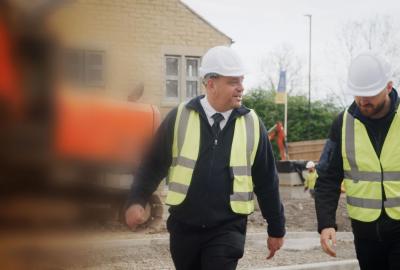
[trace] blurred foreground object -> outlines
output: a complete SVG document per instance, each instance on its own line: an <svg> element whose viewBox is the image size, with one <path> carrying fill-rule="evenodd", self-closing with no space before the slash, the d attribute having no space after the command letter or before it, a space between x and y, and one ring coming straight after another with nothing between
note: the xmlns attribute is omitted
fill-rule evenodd
<svg viewBox="0 0 400 270"><path fill-rule="evenodd" d="M81 248L89 248L90 240L85 241L81 234L93 233L99 236L107 225L120 226L125 208L125 202L135 171L159 124L159 110L152 105L126 101L113 100L98 96L80 93L76 90L63 86L60 79L60 47L45 21L50 12L63 1L14 1L0 1L0 229L2 244L0 250L0 269L63 269L86 258ZM150 206L151 212L149 219L145 224L150 226L160 221L163 212L160 198L155 194Z"/></svg>
<svg viewBox="0 0 400 270"><path fill-rule="evenodd" d="M136 169L159 124L159 113L157 108L152 105L126 101L119 101L88 94L79 93L73 89L62 89L59 77L60 62L59 53L60 49L46 22L47 15L63 1L14 1L0 1L0 165L0 228L29 231L39 229L48 230L55 228L69 226L75 227L89 223L102 224L120 219L124 209L124 201Z"/></svg>

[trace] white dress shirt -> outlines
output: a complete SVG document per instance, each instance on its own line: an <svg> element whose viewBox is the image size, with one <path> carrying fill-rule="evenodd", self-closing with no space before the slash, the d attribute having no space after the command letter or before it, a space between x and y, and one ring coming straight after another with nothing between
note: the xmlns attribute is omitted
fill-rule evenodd
<svg viewBox="0 0 400 270"><path fill-rule="evenodd" d="M232 109L224 112L219 112L214 109L209 102L207 98L207 96L206 96L200 100L200 102L204 110L208 120L208 121L211 127L212 126L214 122L214 119L211 117L217 112L222 114L224 118L225 119L220 122L220 126L221 130L224 128L229 118L231 113L232 113Z"/></svg>

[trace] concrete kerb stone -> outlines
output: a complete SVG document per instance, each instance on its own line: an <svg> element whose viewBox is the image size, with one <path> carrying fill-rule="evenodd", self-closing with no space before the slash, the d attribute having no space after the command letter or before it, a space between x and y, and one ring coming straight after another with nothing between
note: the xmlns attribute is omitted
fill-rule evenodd
<svg viewBox="0 0 400 270"><path fill-rule="evenodd" d="M304 250L311 249L315 247L319 246L319 234L316 232L288 232L285 237L285 244L282 249L297 250ZM113 246L124 247L135 246L158 245L169 245L169 238L167 235L166 237L148 238L140 238L109 240L95 240L90 244L97 246L108 247ZM246 238L246 243L249 244L250 243L256 245L265 246L267 237L267 233L261 232L263 233L247 233ZM337 241L353 242L353 234L350 232L337 232Z"/></svg>
<svg viewBox="0 0 400 270"><path fill-rule="evenodd" d="M311 250L315 248L320 248L320 240L318 232L288 232L285 238L285 243L282 249L285 250L297 251L300 250ZM249 233L246 238L246 244L250 244L254 246L261 246L259 247L265 246L266 240L266 233ZM337 240L345 242L353 242L353 234L350 232L337 232Z"/></svg>
<svg viewBox="0 0 400 270"><path fill-rule="evenodd" d="M324 270L358 270L360 269L358 263L358 261L354 259L350 260L346 260L330 262L326 262L314 263L297 265L283 266L278 267L260 268L255 268L251 270L315 270L319 269Z"/></svg>

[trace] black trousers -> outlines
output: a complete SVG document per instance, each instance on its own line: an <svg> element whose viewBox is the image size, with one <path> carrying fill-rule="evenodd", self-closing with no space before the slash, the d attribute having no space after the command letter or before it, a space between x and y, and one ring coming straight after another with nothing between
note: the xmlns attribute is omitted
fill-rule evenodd
<svg viewBox="0 0 400 270"><path fill-rule="evenodd" d="M384 211L376 221L367 223L352 220L353 231L355 240L354 240L357 257L361 270L400 270L400 221L389 218Z"/></svg>
<svg viewBox="0 0 400 270"><path fill-rule="evenodd" d="M391 241L387 240L385 241L381 241L366 239L359 239L355 238L355 244L357 257L361 270L400 270L400 241Z"/></svg>
<svg viewBox="0 0 400 270"><path fill-rule="evenodd" d="M170 248L172 259L177 270L232 270L236 269L239 259L243 256L244 250L246 228L247 222L247 218L243 218L225 223L219 226L208 228L196 228L182 224L169 218L167 225L170 235Z"/></svg>

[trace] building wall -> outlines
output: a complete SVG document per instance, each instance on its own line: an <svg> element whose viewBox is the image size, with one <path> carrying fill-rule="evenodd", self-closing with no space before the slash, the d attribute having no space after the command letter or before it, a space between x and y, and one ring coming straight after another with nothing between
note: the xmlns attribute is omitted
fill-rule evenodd
<svg viewBox="0 0 400 270"><path fill-rule="evenodd" d="M53 14L50 22L59 35L61 41L66 47L105 51L105 85L95 90L119 99L126 99L130 92L136 87L143 83L144 89L143 102L147 102L157 105L164 116L177 102L165 102L165 55L202 56L211 46L232 44L232 40L199 17L178 0L77 0Z"/></svg>

